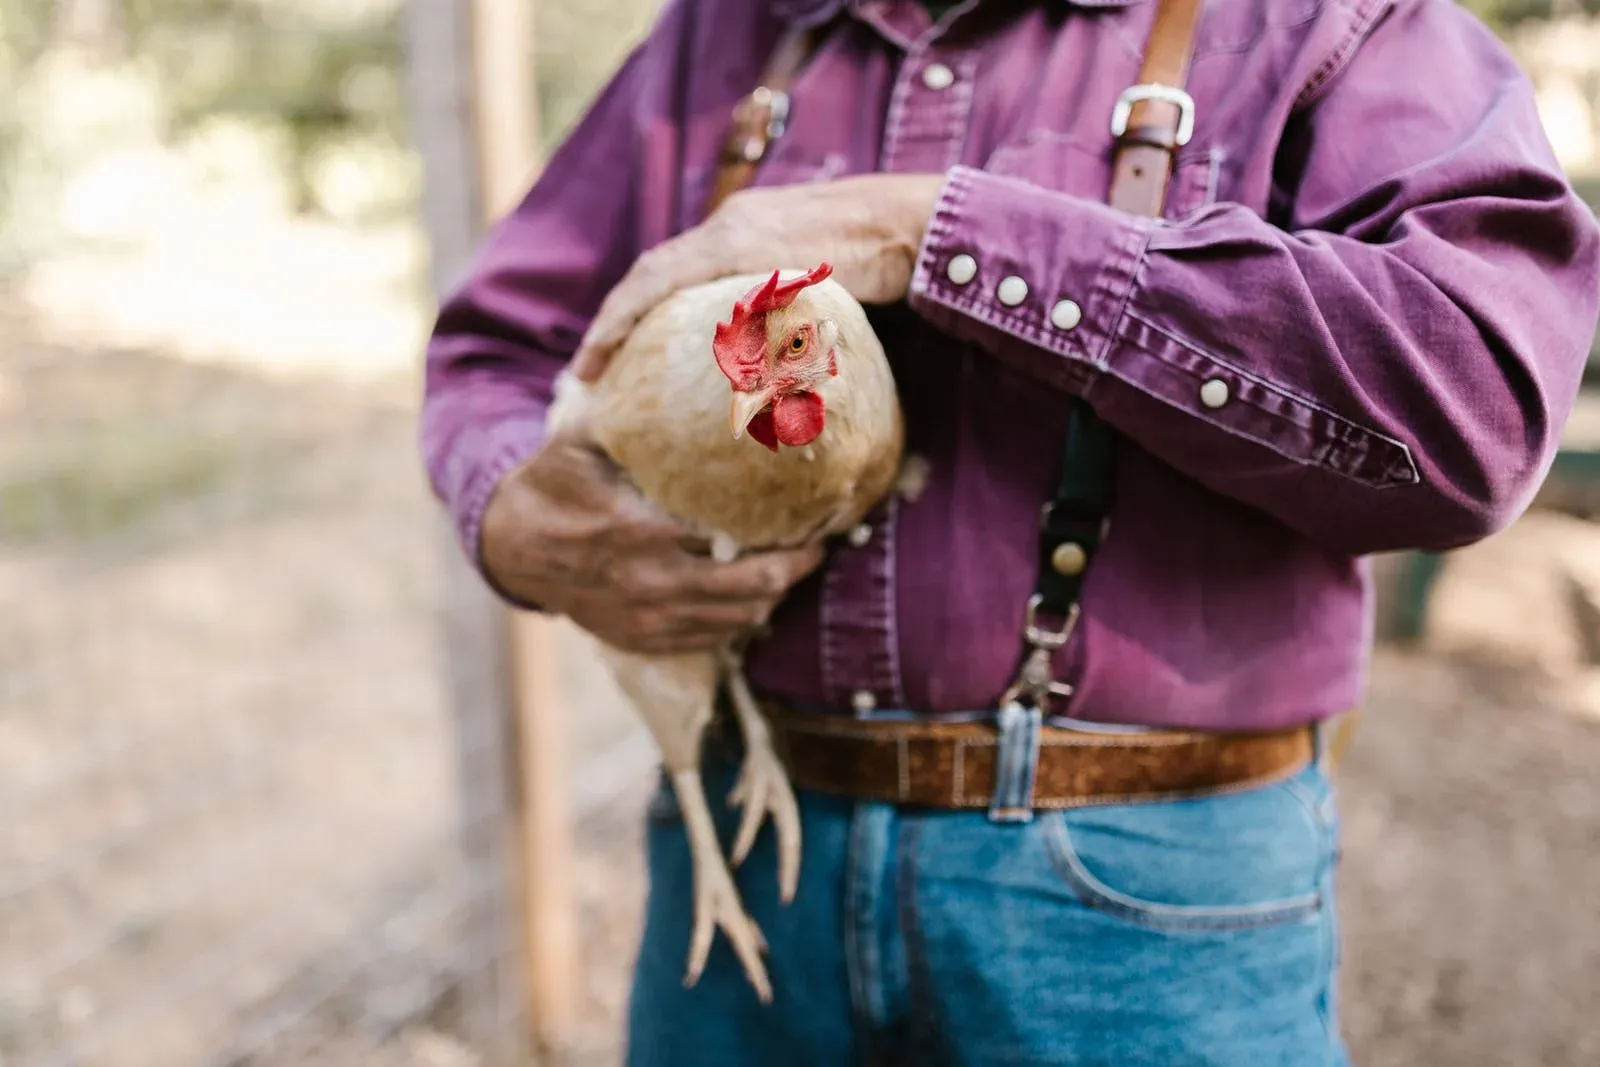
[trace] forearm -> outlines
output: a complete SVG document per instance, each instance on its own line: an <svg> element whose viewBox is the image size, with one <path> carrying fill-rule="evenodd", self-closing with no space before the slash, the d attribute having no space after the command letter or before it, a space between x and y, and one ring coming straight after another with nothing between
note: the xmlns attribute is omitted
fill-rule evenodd
<svg viewBox="0 0 1600 1067"><path fill-rule="evenodd" d="M554 376L561 364L559 360L529 358L528 352L519 352L517 361L503 360L496 369L474 368L450 359L449 344L440 342L430 353L430 381L422 403L419 444L428 479L451 521L463 553L483 571L481 536L483 515L497 484L536 453L545 440L545 422Z"/></svg>
<svg viewBox="0 0 1600 1067"><path fill-rule="evenodd" d="M952 173L918 262L912 303L934 323L1052 386L1080 393L1126 438L1217 492L1257 507L1333 549L1354 554L1406 547L1447 548L1471 542L1504 525L1523 508L1551 461L1583 367L1600 297L1596 224L1550 165L1503 166L1481 181L1464 160L1442 162L1408 191L1414 202L1336 233L1311 224L1288 233L1238 205L1220 205L1175 222L1148 220L1020 182L965 169Z"/></svg>
<svg viewBox="0 0 1600 1067"><path fill-rule="evenodd" d="M522 201L491 229L460 285L444 301L428 344L419 444L432 487L447 509L464 553L490 581L481 544L484 513L498 486L542 447L555 378L570 359L602 299L642 249L640 190L648 185L639 131L672 115L680 103L667 87L683 44L684 2L668 2L652 33L630 55L546 165Z"/></svg>

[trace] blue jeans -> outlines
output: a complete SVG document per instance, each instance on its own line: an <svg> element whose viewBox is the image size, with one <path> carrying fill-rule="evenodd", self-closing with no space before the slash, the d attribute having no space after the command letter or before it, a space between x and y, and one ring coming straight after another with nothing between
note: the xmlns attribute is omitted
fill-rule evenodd
<svg viewBox="0 0 1600 1067"><path fill-rule="evenodd" d="M1335 1003L1338 944L1333 888L1338 829L1333 791L1322 769L1314 766L1278 784L1203 799L1105 806L1046 813L1023 825L991 822L986 813L929 812L800 792L804 851L799 894L787 908L777 901L775 848L769 827L736 877L747 907L767 938L774 1003L761 1006L720 931L698 986L682 987L693 903L690 855L669 789L657 793L648 825L649 899L630 1006L628 1067L957 1067L1134 1067L1344 1067ZM736 820L721 801L734 780L731 768L707 766L708 795L725 843Z"/></svg>

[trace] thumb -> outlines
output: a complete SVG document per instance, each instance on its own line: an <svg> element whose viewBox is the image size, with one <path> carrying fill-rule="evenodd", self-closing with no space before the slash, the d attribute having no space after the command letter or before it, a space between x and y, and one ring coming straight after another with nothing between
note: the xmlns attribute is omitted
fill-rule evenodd
<svg viewBox="0 0 1600 1067"><path fill-rule="evenodd" d="M772 551L769 555L771 565L780 577L782 586L788 588L806 577L820 566L826 558L826 553L821 545L808 545L802 547Z"/></svg>
<svg viewBox="0 0 1600 1067"><path fill-rule="evenodd" d="M572 358L567 369L577 379L587 384L593 384L602 376L615 351L615 345L604 345L586 338Z"/></svg>
<svg viewBox="0 0 1600 1067"><path fill-rule="evenodd" d="M569 373L586 384L593 384L602 376L631 330L633 323L625 320L607 306L603 306L580 343L568 366Z"/></svg>
<svg viewBox="0 0 1600 1067"><path fill-rule="evenodd" d="M600 378L617 350L631 331L638 317L634 310L637 300L630 300L631 284L626 280L613 289L601 303L569 364L569 371L580 381L591 384Z"/></svg>
<svg viewBox="0 0 1600 1067"><path fill-rule="evenodd" d="M570 372L581 381L592 384L602 376L616 353L651 305L639 296L634 286L618 287L602 304L569 364Z"/></svg>

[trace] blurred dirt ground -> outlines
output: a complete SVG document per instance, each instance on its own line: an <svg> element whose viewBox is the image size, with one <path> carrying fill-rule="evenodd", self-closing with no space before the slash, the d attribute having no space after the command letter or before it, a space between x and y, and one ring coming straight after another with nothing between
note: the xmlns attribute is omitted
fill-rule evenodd
<svg viewBox="0 0 1600 1067"><path fill-rule="evenodd" d="M414 460L410 386L308 384L152 355L49 344L10 306L0 376L0 515L0 807L0 1063L465 1067L475 1060L454 1035L451 983L466 965L452 944L462 882L451 847L456 791L436 629L440 525ZM1347 1027L1359 1064L1584 1067L1600 1062L1600 920L1594 910L1600 865L1600 684L1572 591L1600 574L1600 525L1535 513L1502 535L1447 560L1423 648L1379 650L1364 719L1342 778ZM563 632L579 805L590 808L578 831L586 1012L570 1064L615 1065L643 887L639 823L649 783L638 732L572 632ZM80 1062L37 1057L96 1034L100 1042Z"/></svg>
<svg viewBox="0 0 1600 1067"><path fill-rule="evenodd" d="M464 965L452 943L461 880L451 847L455 775L436 635L438 518L414 462L410 385L315 386L153 355L47 344L12 307L0 380L0 484L5 485L0 566L0 792L0 1064L456 1066L474 1062L453 1034L450 982ZM1423 649L1379 651L1364 720L1345 773L1346 1026L1360 1064L1589 1067L1600 1060L1600 921L1595 908L1600 872L1600 684L1571 592L1600 570L1600 526L1537 512L1492 541L1449 558ZM586 1002L573 1064L615 1064L641 898L640 817L649 782L636 729L571 632L564 633L576 787L590 811L579 830ZM93 1036L82 1060L37 1058Z"/></svg>
<svg viewBox="0 0 1600 1067"><path fill-rule="evenodd" d="M466 1067L476 1061L456 1033L453 983L467 966L454 939L465 880L453 848L456 773L436 625L442 528L416 463L410 377L342 384L43 338L28 312L8 303L0 316L0 713L0 1064L129 1067ZM1363 723L1343 776L1346 1028L1360 1064L1585 1067L1600 1062L1600 775L1600 672L1590 663L1593 621L1574 609L1574 590L1600 586L1600 525L1537 511L1497 538L1448 559L1423 648L1379 650ZM650 779L642 736L576 635L563 630L578 827L586 1011L568 1064L615 1065L643 889L639 823Z"/></svg>

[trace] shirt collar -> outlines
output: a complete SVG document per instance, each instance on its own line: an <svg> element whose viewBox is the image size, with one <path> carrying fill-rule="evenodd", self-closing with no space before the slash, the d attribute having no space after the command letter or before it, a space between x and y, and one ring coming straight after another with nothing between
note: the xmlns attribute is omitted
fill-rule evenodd
<svg viewBox="0 0 1600 1067"><path fill-rule="evenodd" d="M782 20L806 25L818 25L832 18L844 8L858 0L769 0L773 10ZM1130 6L1143 0L1062 0L1070 5L1088 8L1117 8Z"/></svg>

